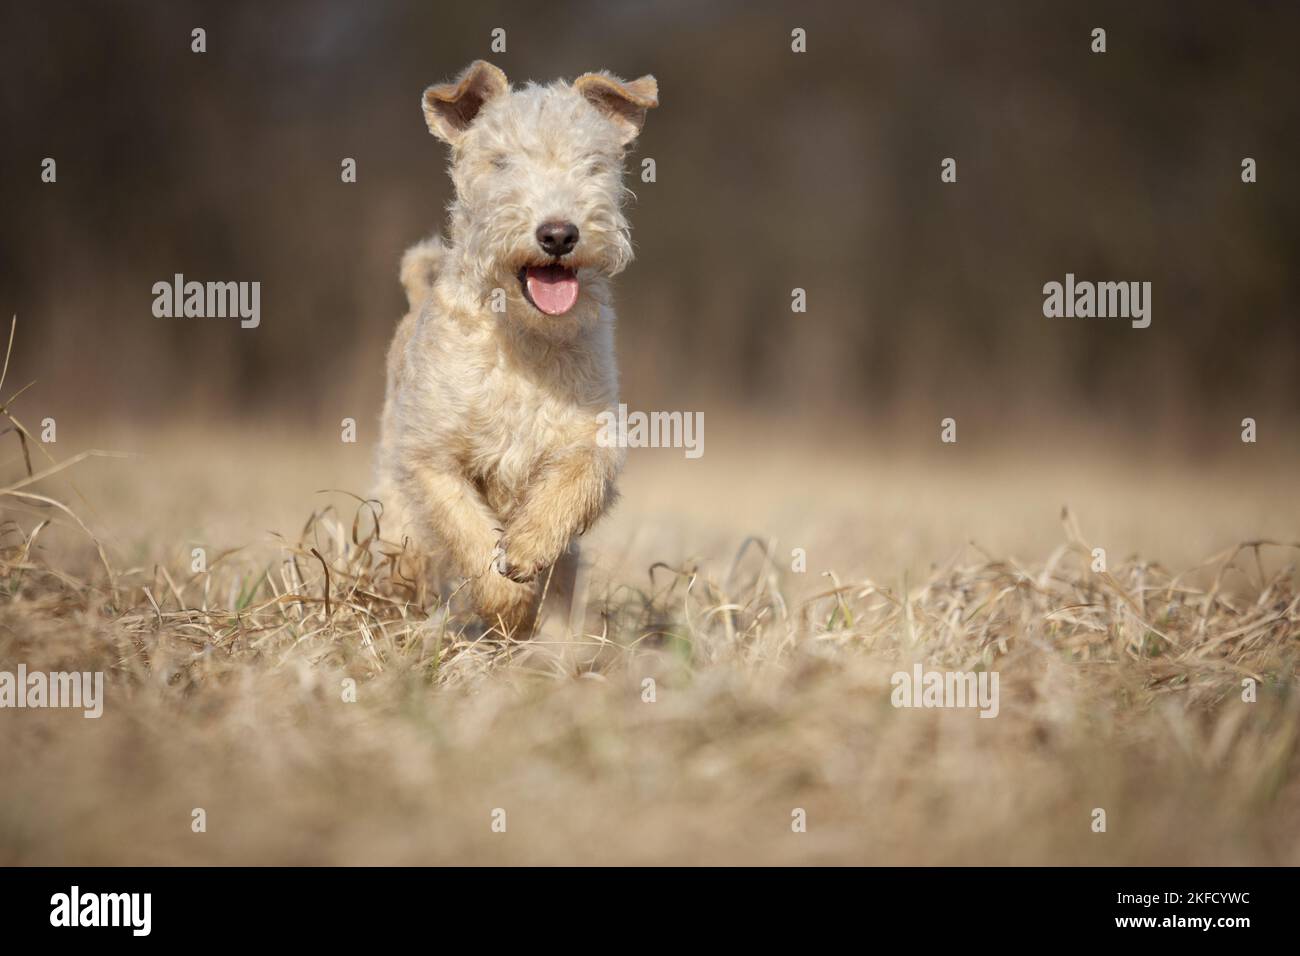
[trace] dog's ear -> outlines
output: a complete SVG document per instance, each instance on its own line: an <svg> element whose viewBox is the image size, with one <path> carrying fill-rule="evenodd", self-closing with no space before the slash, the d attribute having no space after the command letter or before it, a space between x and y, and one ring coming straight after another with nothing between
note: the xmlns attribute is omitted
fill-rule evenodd
<svg viewBox="0 0 1300 956"><path fill-rule="evenodd" d="M447 143L455 143L473 121L485 103L509 90L509 81L502 70L484 60L476 60L453 83L434 85L425 90L422 100L423 109L428 127L433 134Z"/></svg>
<svg viewBox="0 0 1300 956"><path fill-rule="evenodd" d="M644 124L647 110L659 105L657 81L652 75L646 75L632 81L623 81L605 72L583 74L575 80L574 87L578 92L616 123L622 133L622 141L625 145L636 138Z"/></svg>

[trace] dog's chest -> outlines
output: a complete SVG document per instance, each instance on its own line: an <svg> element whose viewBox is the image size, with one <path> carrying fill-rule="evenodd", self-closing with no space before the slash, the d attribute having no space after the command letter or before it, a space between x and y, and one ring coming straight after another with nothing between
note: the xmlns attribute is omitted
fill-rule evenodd
<svg viewBox="0 0 1300 956"><path fill-rule="evenodd" d="M553 363L547 367L547 375L524 374L504 360L492 363L475 387L469 435L478 472L507 488L523 488L543 461L563 456L567 452L594 441L598 426L596 415L604 407L606 388L595 370L579 359Z"/></svg>

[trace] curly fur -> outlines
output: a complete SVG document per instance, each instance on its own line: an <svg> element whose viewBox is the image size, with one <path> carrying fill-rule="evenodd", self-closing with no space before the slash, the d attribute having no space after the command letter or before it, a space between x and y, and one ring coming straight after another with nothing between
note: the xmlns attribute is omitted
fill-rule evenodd
<svg viewBox="0 0 1300 956"><path fill-rule="evenodd" d="M536 612L537 578L563 556L575 561L569 545L612 504L624 452L598 444L598 413L615 409L618 401L610 279L630 264L632 249L623 205L629 193L622 181L624 150L642 126L645 110L657 104L657 86L651 76L627 83L605 73L512 91L502 71L480 60L452 83L429 88L422 99L430 131L451 145L454 192L447 241L435 237L413 246L403 257L400 275L411 306L390 345L377 474L388 529L410 540L445 572L467 579L474 609L488 622L510 632L529 626ZM561 317L541 313L524 295L517 275L524 266L544 264L535 235L539 223L567 219L580 228L579 244L559 261L578 272L580 291L577 304Z"/></svg>

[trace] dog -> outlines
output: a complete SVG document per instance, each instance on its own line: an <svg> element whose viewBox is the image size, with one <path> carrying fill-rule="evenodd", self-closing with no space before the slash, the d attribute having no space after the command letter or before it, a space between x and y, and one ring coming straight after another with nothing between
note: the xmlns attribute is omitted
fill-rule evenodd
<svg viewBox="0 0 1300 956"><path fill-rule="evenodd" d="M450 174L455 190L445 239L435 236L407 250L399 274L410 304L387 353L387 383L375 472L385 522L397 541L409 541L444 574L461 579L474 613L507 636L532 633L543 582L560 577L573 589L578 560L576 539L612 506L625 451L601 437L598 416L618 406L611 279L631 263L633 252L623 207L630 192L623 183L623 158L659 97L653 75L626 82L606 72L586 73L573 81L513 88L499 67L476 60L454 82L428 87L421 101L428 129L451 148Z"/></svg>

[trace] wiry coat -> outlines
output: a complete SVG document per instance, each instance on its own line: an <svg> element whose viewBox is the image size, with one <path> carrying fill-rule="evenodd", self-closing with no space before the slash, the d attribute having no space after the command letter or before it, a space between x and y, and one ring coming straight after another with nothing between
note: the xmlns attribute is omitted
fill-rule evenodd
<svg viewBox="0 0 1300 956"><path fill-rule="evenodd" d="M435 237L407 250L400 273L411 305L390 346L377 476L386 538L407 539L445 572L467 580L473 606L487 622L513 632L529 624L536 610L537 580L612 503L623 451L598 443L598 415L618 405L610 281L633 257L623 206L622 155L658 95L653 77L626 83L603 74L512 91L500 70L478 61L454 83L430 88L423 99L429 129L452 145L451 175L455 186L447 243ZM576 270L580 289L576 303L562 315L543 314L524 293L519 270L551 262ZM577 246L557 260L541 255L535 234L539 223L557 219L573 222L581 232Z"/></svg>

